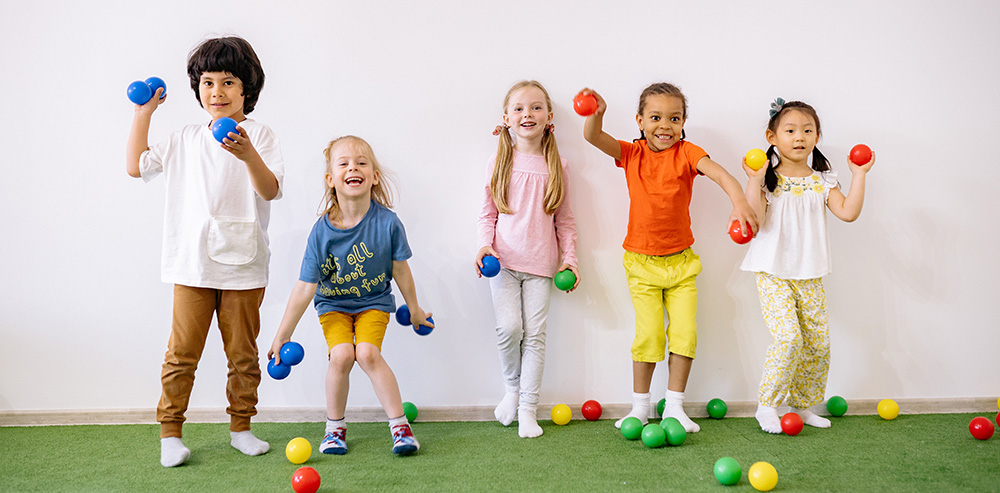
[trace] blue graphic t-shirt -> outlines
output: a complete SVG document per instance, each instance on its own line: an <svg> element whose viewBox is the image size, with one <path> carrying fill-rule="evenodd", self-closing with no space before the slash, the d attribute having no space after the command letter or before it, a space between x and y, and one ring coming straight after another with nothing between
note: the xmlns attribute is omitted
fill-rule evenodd
<svg viewBox="0 0 1000 493"><path fill-rule="evenodd" d="M316 222L310 234L299 277L300 281L318 284L313 304L320 315L333 311L357 313L370 309L377 309L390 313L394 312L396 307L391 293L392 261L405 261L412 256L406 237L404 228L396 214L372 200L370 209L362 220L354 227L344 230L334 228L326 214Z"/></svg>

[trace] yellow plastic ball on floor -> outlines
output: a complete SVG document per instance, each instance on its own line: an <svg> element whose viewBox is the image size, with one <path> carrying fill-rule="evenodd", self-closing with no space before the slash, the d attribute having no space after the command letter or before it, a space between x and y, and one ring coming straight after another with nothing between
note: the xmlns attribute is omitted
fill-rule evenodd
<svg viewBox="0 0 1000 493"><path fill-rule="evenodd" d="M878 404L877 411L880 417L886 420L891 420L896 418L899 413L899 407L897 403L890 399L883 399Z"/></svg>
<svg viewBox="0 0 1000 493"><path fill-rule="evenodd" d="M753 464L748 471L748 475L749 481L754 488L759 491L770 491L775 487L778 481L778 474L775 468L769 463L761 461Z"/></svg>
<svg viewBox="0 0 1000 493"><path fill-rule="evenodd" d="M558 404L552 408L551 413L551 417L553 422L558 425L566 425L570 421L572 417L572 413L570 409L567 405L563 404Z"/></svg>
<svg viewBox="0 0 1000 493"><path fill-rule="evenodd" d="M310 458L312 450L311 445L306 438L298 437L289 441L286 446L285 453L288 460L294 464L301 464L305 462Z"/></svg>

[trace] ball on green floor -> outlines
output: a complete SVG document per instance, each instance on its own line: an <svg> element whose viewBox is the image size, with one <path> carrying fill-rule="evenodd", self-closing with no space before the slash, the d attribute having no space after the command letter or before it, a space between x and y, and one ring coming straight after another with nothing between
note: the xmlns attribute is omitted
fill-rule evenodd
<svg viewBox="0 0 1000 493"><path fill-rule="evenodd" d="M418 410L416 406L411 402L403 402L402 406L406 418L408 422L414 422L418 415Z"/></svg>
<svg viewBox="0 0 1000 493"><path fill-rule="evenodd" d="M657 416L662 417L665 407L665 398L663 398L658 401L656 409Z"/></svg>
<svg viewBox="0 0 1000 493"><path fill-rule="evenodd" d="M742 470L740 464L734 458L728 457L722 457L716 461L713 471L716 478L721 484L729 486L739 482L742 475Z"/></svg>
<svg viewBox="0 0 1000 493"><path fill-rule="evenodd" d="M896 418L900 411L897 403L891 399L883 399L878 403L877 410L879 416L886 420L891 420Z"/></svg>
<svg viewBox="0 0 1000 493"><path fill-rule="evenodd" d="M718 398L713 398L708 402L707 407L707 412L709 416L714 419L720 419L724 418L728 411L728 407L726 403L722 399Z"/></svg>
<svg viewBox="0 0 1000 493"><path fill-rule="evenodd" d="M620 429L623 437L629 440L635 440L640 438L643 428L642 422L636 417L632 416L626 418L622 421Z"/></svg>
<svg viewBox="0 0 1000 493"><path fill-rule="evenodd" d="M840 417L846 414L848 407L848 403L843 397L839 396L834 396L827 400L827 409L831 416Z"/></svg>
<svg viewBox="0 0 1000 493"><path fill-rule="evenodd" d="M770 491L775 487L778 481L778 474L775 468L769 463L761 461L753 464L750 468L748 474L748 478L752 486L759 491Z"/></svg>
<svg viewBox="0 0 1000 493"><path fill-rule="evenodd" d="M552 421L556 424L561 426L569 423L572 417L572 413L569 407L564 404L558 404L551 409L551 415Z"/></svg>
<svg viewBox="0 0 1000 493"><path fill-rule="evenodd" d="M649 423L641 430L641 438L643 443L650 448L656 448L662 446L666 440L666 432L659 424Z"/></svg>
<svg viewBox="0 0 1000 493"><path fill-rule="evenodd" d="M309 441L301 437L296 437L289 441L285 450L286 456L289 461L294 464L301 464L305 462L310 458L312 449Z"/></svg>
<svg viewBox="0 0 1000 493"><path fill-rule="evenodd" d="M667 443L672 446L680 446L685 442L687 433L685 428L676 418L668 417L661 422L661 427L665 429Z"/></svg>

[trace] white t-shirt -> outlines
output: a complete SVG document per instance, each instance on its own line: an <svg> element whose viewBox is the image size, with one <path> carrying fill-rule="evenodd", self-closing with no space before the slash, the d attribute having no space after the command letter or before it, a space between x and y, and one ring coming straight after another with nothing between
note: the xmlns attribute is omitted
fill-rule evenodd
<svg viewBox="0 0 1000 493"><path fill-rule="evenodd" d="M838 187L837 174L833 171L817 172L805 177L788 177L778 174L777 184L773 192L764 191L768 206L763 224L752 240L740 270L755 272L765 272L783 279L814 279L829 274L832 268L826 217L826 204L830 189Z"/></svg>
<svg viewBox="0 0 1000 493"><path fill-rule="evenodd" d="M207 123L187 125L140 156L140 174L147 182L162 173L166 182L161 278L163 282L188 286L230 290L256 289L267 285L269 255L267 229L270 213L270 203L258 196L251 183L245 164L227 151L214 138ZM247 133L254 147L277 179L279 192L275 199L280 198L283 179L284 166L277 139L266 125L247 119L239 124Z"/></svg>

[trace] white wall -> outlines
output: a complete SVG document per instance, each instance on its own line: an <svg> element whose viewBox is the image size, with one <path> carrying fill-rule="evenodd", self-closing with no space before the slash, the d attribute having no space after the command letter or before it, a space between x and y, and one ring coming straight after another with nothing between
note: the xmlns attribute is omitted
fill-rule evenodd
<svg viewBox="0 0 1000 493"><path fill-rule="evenodd" d="M869 177L865 211L855 224L831 223L835 270L826 280L834 347L828 392L855 398L996 397L1000 341L993 295L1000 270L995 188L1000 106L997 94L1000 6L994 2L750 2L542 2L513 0L506 2L197 2L20 2L6 6L0 24L0 232L0 410L152 408L159 396L159 371L170 324L171 288L159 281L163 180L145 184L126 175L122 156L133 109L124 94L127 83L156 74L167 81L169 98L153 119L151 143L183 125L205 119L188 86L184 67L187 53L205 36L236 33L252 41L268 77L254 117L272 126L281 140L286 166L284 198L272 204L271 281L262 310L261 348L269 346L289 293L322 192L322 149L332 137L350 133L369 139L381 161L395 172L401 191L396 210L406 224L421 303L434 312L439 328L427 338L391 323L384 347L406 399L428 406L493 405L502 393L488 284L474 276L475 230L484 166L496 143L490 131L499 122L503 93L518 78L542 80L554 98L559 147L570 163L583 283L577 293L553 295L542 403L628 402L633 314L620 262L628 207L624 178L609 159L582 140L582 119L571 111L571 97L584 85L600 90L610 104L605 129L620 139L635 138L634 110L642 87L661 79L680 85L690 101L687 135L743 182L738 159L750 148L763 146L768 105L776 96L809 101L818 109L825 132L820 146L846 178L846 152L858 141L873 146L879 161ZM700 278L699 350L688 388L688 400L754 401L769 335L761 319L752 275L736 270L744 251L724 234L731 206L719 188L705 178L697 180L692 210L697 249L706 267ZM324 347L315 314L310 309L294 336L306 346L307 358L286 381L263 380L260 407L323 407ZM224 407L225 362L217 335L212 334L198 374L191 407ZM350 406L378 405L367 379L355 371ZM667 383L663 367L653 381L657 390Z"/></svg>

